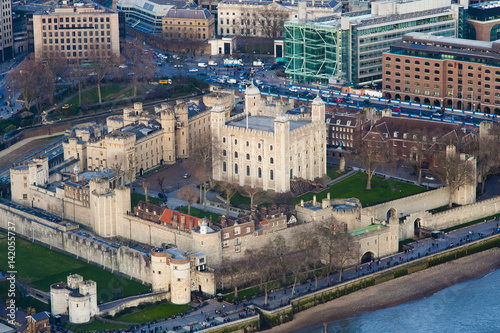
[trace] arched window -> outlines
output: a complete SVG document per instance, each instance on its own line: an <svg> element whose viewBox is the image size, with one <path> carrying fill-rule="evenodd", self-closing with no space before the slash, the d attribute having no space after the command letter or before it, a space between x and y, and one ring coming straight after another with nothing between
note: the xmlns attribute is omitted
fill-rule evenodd
<svg viewBox="0 0 500 333"><path fill-rule="evenodd" d="M226 172L227 170L226 162L224 160L223 165L223 172Z"/></svg>
<svg viewBox="0 0 500 333"><path fill-rule="evenodd" d="M258 158L258 162L261 162L262 160L262 158L259 154Z"/></svg>
<svg viewBox="0 0 500 333"><path fill-rule="evenodd" d="M226 156L227 154L226 150L223 150L223 156Z"/></svg>
<svg viewBox="0 0 500 333"><path fill-rule="evenodd" d="M238 158L238 152L234 152L234 157L237 158Z"/></svg>
<svg viewBox="0 0 500 333"><path fill-rule="evenodd" d="M258 169L258 178L262 178L262 172L260 166Z"/></svg>
<svg viewBox="0 0 500 333"><path fill-rule="evenodd" d="M226 139L227 138L223 137L223 143L226 143Z"/></svg>
<svg viewBox="0 0 500 333"><path fill-rule="evenodd" d="M274 150L273 149L273 146L271 144L270 146L270 151Z"/></svg>
<svg viewBox="0 0 500 333"><path fill-rule="evenodd" d="M270 180L274 180L274 175L273 170L270 170Z"/></svg>
<svg viewBox="0 0 500 333"><path fill-rule="evenodd" d="M273 157L270 157L270 164L274 164L274 160Z"/></svg>
<svg viewBox="0 0 500 333"><path fill-rule="evenodd" d="M245 159L250 160L250 156L247 152L246 157L247 158Z"/></svg>
<svg viewBox="0 0 500 333"><path fill-rule="evenodd" d="M238 164L235 164L234 167L234 173L237 174L238 174Z"/></svg>
<svg viewBox="0 0 500 333"><path fill-rule="evenodd" d="M246 169L246 175L249 176L250 176L250 168L247 164Z"/></svg>
<svg viewBox="0 0 500 333"><path fill-rule="evenodd" d="M249 147L249 141L246 141L246 146Z"/></svg>

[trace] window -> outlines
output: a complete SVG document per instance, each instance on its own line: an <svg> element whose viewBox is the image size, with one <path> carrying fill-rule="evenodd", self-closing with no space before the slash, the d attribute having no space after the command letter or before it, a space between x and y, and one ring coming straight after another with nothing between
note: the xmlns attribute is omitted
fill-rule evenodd
<svg viewBox="0 0 500 333"><path fill-rule="evenodd" d="M246 157L247 158L245 159L250 160L250 156L247 152Z"/></svg>
<svg viewBox="0 0 500 333"><path fill-rule="evenodd" d="M424 65L426 66L430 66L430 63L429 62L425 62Z"/></svg>
<svg viewBox="0 0 500 333"><path fill-rule="evenodd" d="M246 169L246 175L249 176L250 176L250 168L247 164Z"/></svg>
<svg viewBox="0 0 500 333"><path fill-rule="evenodd" d="M234 158L238 158L238 152L234 152Z"/></svg>
<svg viewBox="0 0 500 333"><path fill-rule="evenodd" d="M226 162L224 160L223 165L223 172L226 172L227 170Z"/></svg>
<svg viewBox="0 0 500 333"><path fill-rule="evenodd" d="M274 175L273 170L270 170L270 180L274 180Z"/></svg>
<svg viewBox="0 0 500 333"><path fill-rule="evenodd" d="M262 172L260 166L258 169L258 178L262 178Z"/></svg>
<svg viewBox="0 0 500 333"><path fill-rule="evenodd" d="M234 167L234 173L237 174L238 174L238 164L235 164Z"/></svg>
<svg viewBox="0 0 500 333"><path fill-rule="evenodd" d="M258 158L258 162L262 162L262 158L259 154Z"/></svg>
<svg viewBox="0 0 500 333"><path fill-rule="evenodd" d="M226 150L223 150L223 156L226 156L227 154Z"/></svg>
<svg viewBox="0 0 500 333"><path fill-rule="evenodd" d="M274 146L270 145L270 151L273 151L273 147Z"/></svg>

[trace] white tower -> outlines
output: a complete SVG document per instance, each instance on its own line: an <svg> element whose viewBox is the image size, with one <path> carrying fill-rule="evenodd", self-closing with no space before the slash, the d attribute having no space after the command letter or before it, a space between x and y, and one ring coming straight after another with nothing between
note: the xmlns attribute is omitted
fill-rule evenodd
<svg viewBox="0 0 500 333"><path fill-rule="evenodd" d="M255 115L259 113L261 108L261 98L260 91L255 85L254 87L253 83L246 88L245 95L245 112L248 114Z"/></svg>

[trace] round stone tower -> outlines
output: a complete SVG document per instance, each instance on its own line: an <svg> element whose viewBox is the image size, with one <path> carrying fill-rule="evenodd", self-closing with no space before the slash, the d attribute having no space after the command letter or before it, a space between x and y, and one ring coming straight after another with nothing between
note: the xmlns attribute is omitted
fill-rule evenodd
<svg viewBox="0 0 500 333"><path fill-rule="evenodd" d="M189 303L191 299L190 276L190 262L189 258L185 258L181 259L171 259L170 262L171 270L172 274L171 279L171 302L174 304L185 304Z"/></svg>
<svg viewBox="0 0 500 333"><path fill-rule="evenodd" d="M172 255L166 252L152 251L151 254L151 264L152 284L152 288L153 292L162 291L169 291L169 268L167 265L168 258Z"/></svg>
<svg viewBox="0 0 500 333"><path fill-rule="evenodd" d="M51 311L52 315L68 314L68 296L70 291L67 288L66 283L57 283L50 286L50 293Z"/></svg>
<svg viewBox="0 0 500 333"><path fill-rule="evenodd" d="M97 304L97 291L96 282L91 280L88 280L83 282L80 286L79 290L82 295L87 296L88 296L89 302L89 307L90 315L91 317L95 315L99 312Z"/></svg>
<svg viewBox="0 0 500 333"><path fill-rule="evenodd" d="M82 294L76 291L70 293L68 298L69 316L69 322L77 324L82 323L86 323L90 321L90 312L89 297Z"/></svg>

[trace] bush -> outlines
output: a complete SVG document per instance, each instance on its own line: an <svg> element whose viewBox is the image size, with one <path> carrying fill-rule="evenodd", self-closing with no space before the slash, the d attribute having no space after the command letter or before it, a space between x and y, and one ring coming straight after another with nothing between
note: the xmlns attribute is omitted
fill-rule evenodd
<svg viewBox="0 0 500 333"><path fill-rule="evenodd" d="M408 275L408 269L402 269L400 270L399 270L395 272L394 273L394 278L397 278L403 276Z"/></svg>

